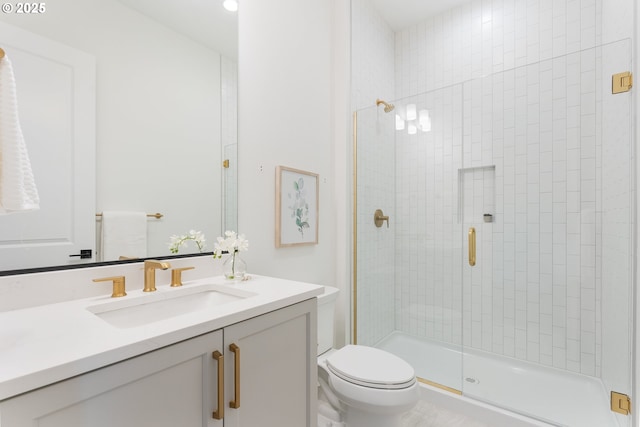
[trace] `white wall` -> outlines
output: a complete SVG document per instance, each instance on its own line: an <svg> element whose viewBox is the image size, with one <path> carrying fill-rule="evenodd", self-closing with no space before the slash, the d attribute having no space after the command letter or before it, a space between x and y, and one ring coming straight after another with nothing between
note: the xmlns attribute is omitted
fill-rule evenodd
<svg viewBox="0 0 640 427"><path fill-rule="evenodd" d="M333 133L332 150L335 204L335 233L336 285L341 289L336 306L334 345L338 348L348 342L352 332L351 289L352 267L351 269L353 235L351 227L352 222L346 219L352 217L352 167L353 163L352 150L352 115L350 87L351 54L351 44L345 41L350 40L351 16L350 3L342 0L333 0L332 44L333 48L332 66L333 72L332 78L333 94L332 110L333 114Z"/></svg>
<svg viewBox="0 0 640 427"><path fill-rule="evenodd" d="M331 3L320 0L276 0L267 2L260 0L244 0L239 15L239 57L238 61L239 109L239 215L239 232L244 234L249 242L249 250L243 254L250 272L334 286L345 286L336 282L336 196L334 192L332 130L332 62ZM317 245L275 248L275 170L278 164L319 174L319 232Z"/></svg>
<svg viewBox="0 0 640 427"><path fill-rule="evenodd" d="M160 212L166 216L160 221L149 220L149 255L169 255L167 243L170 235L186 233L190 229L202 230L211 241L220 231L221 160L220 149L220 55L193 41L124 6L118 0L86 1L60 0L41 15L1 14L1 20L91 54L97 58L97 121L96 125L97 187L96 210L139 210L151 213ZM188 190L175 185L190 182ZM205 192L207 197L193 196Z"/></svg>

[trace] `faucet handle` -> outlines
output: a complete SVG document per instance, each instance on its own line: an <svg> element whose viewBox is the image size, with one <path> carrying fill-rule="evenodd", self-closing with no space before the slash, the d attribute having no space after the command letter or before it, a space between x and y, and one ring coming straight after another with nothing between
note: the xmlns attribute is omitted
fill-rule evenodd
<svg viewBox="0 0 640 427"><path fill-rule="evenodd" d="M111 297L113 298L118 297L122 297L127 295L125 291L125 276L115 276L113 277L107 277L103 278L93 279L93 282L97 282L112 281L112 293Z"/></svg>
<svg viewBox="0 0 640 427"><path fill-rule="evenodd" d="M182 271L194 269L196 268L191 266L191 267L176 268L172 269L171 274L171 282L170 286L173 287L178 287L182 286L182 281L181 277Z"/></svg>

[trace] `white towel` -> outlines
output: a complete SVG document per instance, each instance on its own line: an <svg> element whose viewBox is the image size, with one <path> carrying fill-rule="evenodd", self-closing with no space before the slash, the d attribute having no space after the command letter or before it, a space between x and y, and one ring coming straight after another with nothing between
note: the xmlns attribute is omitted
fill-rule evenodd
<svg viewBox="0 0 640 427"><path fill-rule="evenodd" d="M27 150L19 121L17 105L16 89L13 70L9 58L5 55L0 61L0 214L39 209L39 198Z"/></svg>
<svg viewBox="0 0 640 427"><path fill-rule="evenodd" d="M117 260L121 257L134 258L143 258L147 256L147 218L145 212L111 211L106 211L102 213L102 261L106 261Z"/></svg>

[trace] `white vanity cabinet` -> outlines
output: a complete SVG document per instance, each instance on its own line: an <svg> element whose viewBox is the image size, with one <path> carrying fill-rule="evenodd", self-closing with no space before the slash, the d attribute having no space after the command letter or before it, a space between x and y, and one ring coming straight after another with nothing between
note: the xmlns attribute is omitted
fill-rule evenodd
<svg viewBox="0 0 640 427"><path fill-rule="evenodd" d="M316 397L317 377L317 329L316 322L317 302L316 298L224 328L225 354L225 400L227 404L225 411L225 426L260 427L315 427L317 423ZM238 352L234 353L229 349L234 345L240 349L238 362ZM237 409L229 408L230 401L240 405ZM239 383L234 376L239 373Z"/></svg>
<svg viewBox="0 0 640 427"><path fill-rule="evenodd" d="M262 315L78 376L0 402L0 426L5 427L142 427L148 426L159 427L291 427L312 426L315 421L316 354L316 299L311 299ZM212 417L216 410L219 419ZM219 369L225 373L219 378Z"/></svg>

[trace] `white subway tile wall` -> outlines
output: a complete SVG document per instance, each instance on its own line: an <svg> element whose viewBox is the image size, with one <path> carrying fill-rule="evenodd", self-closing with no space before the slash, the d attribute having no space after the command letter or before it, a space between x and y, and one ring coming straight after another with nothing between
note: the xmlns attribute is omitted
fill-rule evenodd
<svg viewBox="0 0 640 427"><path fill-rule="evenodd" d="M410 135L405 131L396 133L396 220L394 224L396 228L396 308L395 323L396 329L418 336L456 344L462 344L462 271L461 264L463 257L458 211L460 191L458 185L458 174L462 165L463 97L461 84L404 99L396 104L399 110L408 104L415 104L428 111L431 119L431 132L418 131L415 135Z"/></svg>
<svg viewBox="0 0 640 427"><path fill-rule="evenodd" d="M375 103L378 98L391 101L395 96L394 78L395 68L394 60L395 42L395 33L373 7L368 0L352 0L352 48L351 53L353 74L357 81L352 83L352 106L354 111L362 108L375 107Z"/></svg>
<svg viewBox="0 0 640 427"><path fill-rule="evenodd" d="M369 116L367 126L359 118L358 141L385 140L385 150L361 152L368 142L358 145L358 294L358 337L361 344L373 344L391 330L401 330L418 336L471 347L589 375L600 376L602 336L601 313L603 270L630 279L616 267L626 264L613 258L629 257L629 178L620 171L603 192L603 175L629 168L630 159L603 152L602 72L601 19L602 0L476 0L396 33L394 50L386 44L393 34L366 0L353 0L353 109L369 106L377 96L396 100L396 112L409 102L430 110L433 131L409 136L405 131L388 134L393 125L380 110ZM370 227L374 205L383 203L392 210L390 230ZM472 269L467 263L467 228L477 228L478 263ZM389 162L395 159L395 188L388 188ZM395 298L393 325L388 325L390 288ZM603 226L608 236L609 254L603 254ZM388 62L395 64L395 77L388 76ZM615 153L629 153L629 147L617 146ZM629 141L628 127L622 131L621 141ZM396 240L380 242L381 234ZM603 223L602 212L614 221ZM484 214L492 214L491 222L484 222ZM389 80L395 83L395 91L389 91Z"/></svg>
<svg viewBox="0 0 640 427"><path fill-rule="evenodd" d="M464 168L474 170L472 186L465 181L463 230L474 225L478 230L478 266L464 269L464 344L475 348L590 375L599 375L599 366L596 362L596 347L601 325L595 320L601 283L594 271L601 261L596 255L596 244L601 235L601 223L595 215L603 196L596 175L596 154L601 151L600 114L595 113L601 102L595 88L601 85L595 72L601 49L590 49L473 80L464 84L465 101ZM480 173L480 167L494 167L495 178ZM486 224L481 216L487 211L493 215L493 222Z"/></svg>
<svg viewBox="0 0 640 427"><path fill-rule="evenodd" d="M353 0L352 5L353 44L359 48L352 50L353 62L358 64L358 85L354 85L352 100L354 111L361 109L358 115L358 138L360 142L357 149L358 163L357 190L358 205L357 220L359 234L357 256L357 265L365 267L358 269L358 300L357 319L362 327L358 327L357 342L361 344L373 344L394 330L394 311L395 273L393 267L395 256L395 236L396 232L394 166L395 150L393 125L394 113L385 113L382 106L376 108L376 99L392 100L394 96L394 33L385 21L376 13L367 0ZM375 209L382 209L385 215L390 216L390 227L376 228L373 220Z"/></svg>
<svg viewBox="0 0 640 427"><path fill-rule="evenodd" d="M395 212L395 185L393 161L394 157L393 128L389 126L375 126L376 121L390 121L394 116L376 117L385 114L382 110L378 111L373 107L358 112L358 123L366 124L358 128L359 138L367 142L358 147L358 170L357 193L357 218L359 234L357 256L357 265L365 268L358 268L358 283L362 284L358 289L358 319L364 323L358 329L357 343L370 344L377 342L395 329L394 316L395 311L394 296L397 275L392 267L396 254L395 250L397 219ZM390 226L376 227L374 223L374 212L380 208L389 218Z"/></svg>
<svg viewBox="0 0 640 427"><path fill-rule="evenodd" d="M428 19L419 24L396 33L396 98L401 98L492 74L594 47L602 43L601 27L602 0L476 0Z"/></svg>

